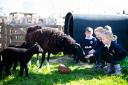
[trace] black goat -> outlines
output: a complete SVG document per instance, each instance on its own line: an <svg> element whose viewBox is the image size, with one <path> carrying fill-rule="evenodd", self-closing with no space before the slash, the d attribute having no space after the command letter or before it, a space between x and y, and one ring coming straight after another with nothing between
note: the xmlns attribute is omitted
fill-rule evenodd
<svg viewBox="0 0 128 85"><path fill-rule="evenodd" d="M25 69L25 73L27 77L28 75L28 69L27 64L30 60L32 57L32 55L40 51L40 46L36 44L34 44L31 48L27 49L22 48L8 47L1 51L0 54L2 57L2 68L1 66L2 69L1 70L4 68L5 68L6 74L9 75L11 74L10 69L12 66L13 62L17 62L17 60L20 64L20 76L24 75L23 74L24 69ZM0 71L1 72L3 71Z"/></svg>

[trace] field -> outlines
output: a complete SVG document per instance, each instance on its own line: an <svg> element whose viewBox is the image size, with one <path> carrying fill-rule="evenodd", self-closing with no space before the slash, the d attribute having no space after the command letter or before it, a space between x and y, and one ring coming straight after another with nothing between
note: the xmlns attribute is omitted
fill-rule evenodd
<svg viewBox="0 0 128 85"><path fill-rule="evenodd" d="M122 74L118 76L108 75L104 73L94 71L93 66L94 65L83 64L85 63L74 64L72 63L72 59L68 57L60 57L55 59L51 59L50 64L51 69L49 71L46 67L46 65L43 65L41 72L37 72L36 59L36 57L33 57L32 61L32 65L29 68L29 78L23 77L19 77L19 66L15 72L12 72L12 75L7 77L2 80L0 80L0 85L128 85L128 78L127 74L123 73ZM72 70L71 73L67 74L60 74L58 71L58 65L61 64L61 63L66 65L67 66Z"/></svg>

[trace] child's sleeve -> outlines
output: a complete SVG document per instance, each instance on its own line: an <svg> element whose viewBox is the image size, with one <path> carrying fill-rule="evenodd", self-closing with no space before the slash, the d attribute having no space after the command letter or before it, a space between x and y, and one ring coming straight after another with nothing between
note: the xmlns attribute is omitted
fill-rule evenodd
<svg viewBox="0 0 128 85"><path fill-rule="evenodd" d="M93 41L93 45L92 49L96 50L97 46L97 39L95 37Z"/></svg>
<svg viewBox="0 0 128 85"><path fill-rule="evenodd" d="M118 57L121 57L119 58L124 59L126 56L127 52L125 48L120 44L116 44L116 49Z"/></svg>
<svg viewBox="0 0 128 85"><path fill-rule="evenodd" d="M98 50L97 48L93 54L94 56L98 56L102 55L104 48L102 45L100 48L99 46Z"/></svg>

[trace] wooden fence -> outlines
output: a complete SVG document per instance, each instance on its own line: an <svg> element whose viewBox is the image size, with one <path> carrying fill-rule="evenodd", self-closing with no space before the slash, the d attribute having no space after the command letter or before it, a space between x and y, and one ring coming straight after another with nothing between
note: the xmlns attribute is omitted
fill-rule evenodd
<svg viewBox="0 0 128 85"><path fill-rule="evenodd" d="M24 42L26 31L28 29L19 27L15 27L8 25L7 26L4 22L4 20L1 16L0 18L0 50L1 50L8 46L9 45L19 45L23 42Z"/></svg>
<svg viewBox="0 0 128 85"><path fill-rule="evenodd" d="M25 36L27 29L30 25L20 25L22 24L18 25L9 25L5 24L5 22L4 17L0 17L0 50L1 50L5 48L9 45L21 45L25 40ZM57 25L55 26L47 26L44 28L53 28L63 31L63 27Z"/></svg>

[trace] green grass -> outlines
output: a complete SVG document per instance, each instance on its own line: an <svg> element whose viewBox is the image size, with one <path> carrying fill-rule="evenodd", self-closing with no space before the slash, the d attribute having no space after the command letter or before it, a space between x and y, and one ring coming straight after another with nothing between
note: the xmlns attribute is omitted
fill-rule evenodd
<svg viewBox="0 0 128 85"><path fill-rule="evenodd" d="M58 65L61 63L55 64L50 64L51 69L49 72L44 64L43 66L42 69L42 72L40 73L37 72L37 67L35 62L36 58L34 57L32 61L32 65L29 68L29 78L23 77L19 77L19 66L15 72L12 72L12 75L7 77L2 80L0 80L0 85L128 85L128 76L123 74L122 74L119 76L109 76L104 73L99 72L95 72L92 68L92 65L86 65L88 64L82 65L78 65L70 63L64 64L67 66L72 70L70 74L60 74L58 71Z"/></svg>

